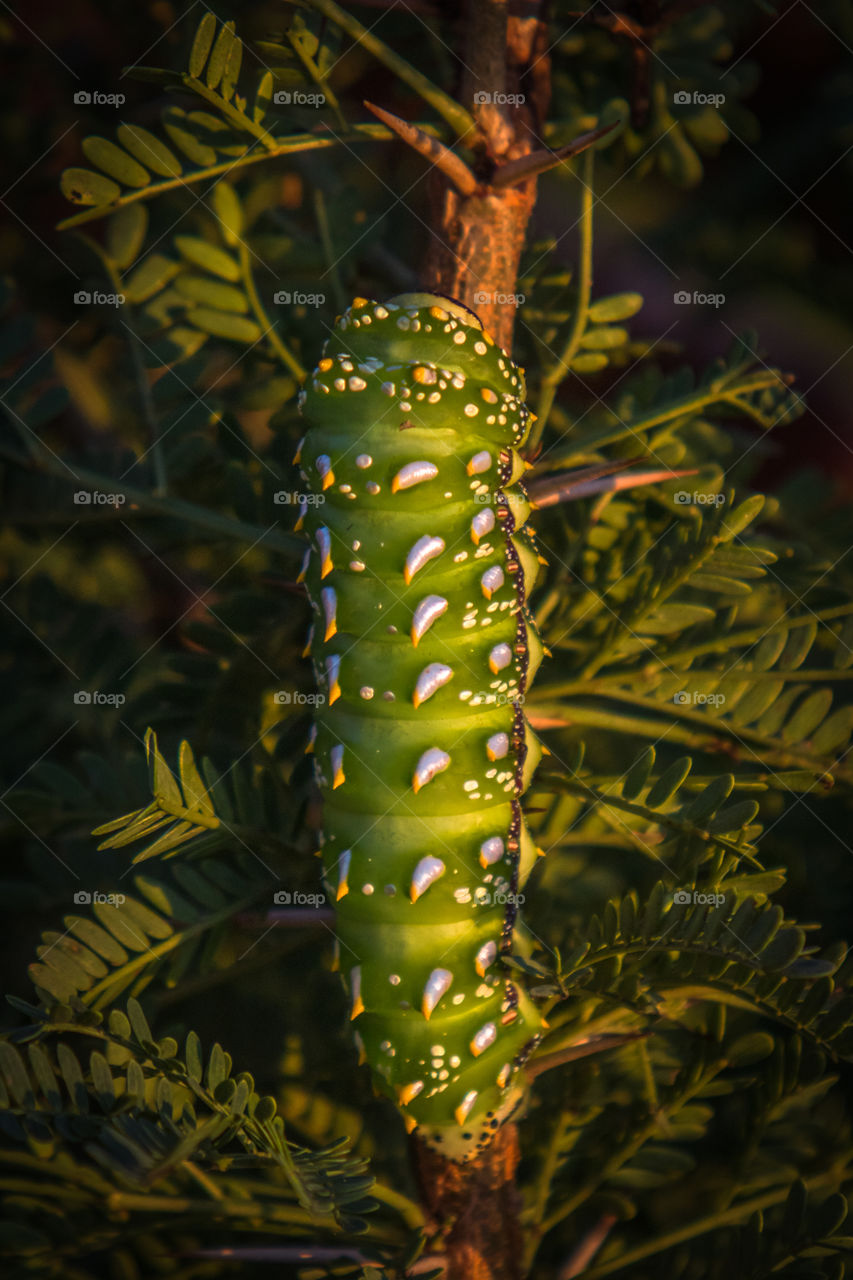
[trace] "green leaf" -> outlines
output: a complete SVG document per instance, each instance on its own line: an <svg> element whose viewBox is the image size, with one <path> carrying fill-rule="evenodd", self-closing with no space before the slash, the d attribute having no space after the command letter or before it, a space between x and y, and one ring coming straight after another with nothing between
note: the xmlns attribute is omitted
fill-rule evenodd
<svg viewBox="0 0 853 1280"><path fill-rule="evenodd" d="M146 169L128 153L111 141L96 135L83 139L82 150L89 161L125 187L140 188L147 186L151 180L150 175Z"/></svg>
<svg viewBox="0 0 853 1280"><path fill-rule="evenodd" d="M163 114L163 125L173 143L193 164L204 170L216 165L217 155L213 147L200 140L188 125L186 112L176 107L169 107Z"/></svg>
<svg viewBox="0 0 853 1280"><path fill-rule="evenodd" d="M107 252L120 271L124 271L133 264L139 254L145 239L148 225L148 209L140 203L125 206L112 215L107 222L106 241Z"/></svg>
<svg viewBox="0 0 853 1280"><path fill-rule="evenodd" d="M220 278L233 283L240 279L240 269L236 260L228 253L198 236L180 235L174 238L175 247L185 260Z"/></svg>
<svg viewBox="0 0 853 1280"><path fill-rule="evenodd" d="M836 753L847 745L853 730L853 706L845 706L835 710L815 732L811 741L812 750L819 755L831 755Z"/></svg>
<svg viewBox="0 0 853 1280"><path fill-rule="evenodd" d="M585 349L595 351L612 349L624 345L629 336L626 330L616 327L605 326L588 328L580 339L580 346Z"/></svg>
<svg viewBox="0 0 853 1280"><path fill-rule="evenodd" d="M220 180L213 189L210 202L214 213L218 220L223 238L230 247L237 247L241 240L244 226L243 210L238 196L233 186L226 181Z"/></svg>
<svg viewBox="0 0 853 1280"><path fill-rule="evenodd" d="M782 730L782 739L789 744L799 743L810 736L811 732L824 720L834 698L830 689L821 689L815 691L804 699Z"/></svg>
<svg viewBox="0 0 853 1280"><path fill-rule="evenodd" d="M750 1066L766 1058L774 1051L775 1045L774 1038L766 1032L756 1031L741 1036L726 1049L726 1058L731 1066L740 1067Z"/></svg>
<svg viewBox="0 0 853 1280"><path fill-rule="evenodd" d="M60 184L63 195L69 200L77 204L99 206L112 204L121 197L121 189L119 185L106 176L87 169L71 167L63 171Z"/></svg>
<svg viewBox="0 0 853 1280"><path fill-rule="evenodd" d="M228 57L220 88L220 93L227 102L232 98L238 81L242 62L242 54L243 48L242 43L239 39L235 39L231 46Z"/></svg>
<svg viewBox="0 0 853 1280"><path fill-rule="evenodd" d="M182 296L195 303L218 310L244 314L249 311L249 302L244 292L240 289L205 276L183 273L175 280L175 288Z"/></svg>
<svg viewBox="0 0 853 1280"><path fill-rule="evenodd" d="M571 362L571 369L576 372L589 374L594 373L604 368L608 363L608 357L602 353L596 352L589 352L576 356Z"/></svg>
<svg viewBox="0 0 853 1280"><path fill-rule="evenodd" d="M273 94L275 81L272 72L266 71L260 80L256 91L252 117L255 124L261 124L265 116Z"/></svg>
<svg viewBox="0 0 853 1280"><path fill-rule="evenodd" d="M188 742L182 740L179 751L179 771L181 784L186 802L192 808L200 811L211 817L216 817L214 807L196 766L192 750Z"/></svg>
<svg viewBox="0 0 853 1280"><path fill-rule="evenodd" d="M156 737L153 731L149 730L146 734L145 743L148 760L152 773L152 791L157 800L168 805L178 811L184 810L184 800L177 782L159 750Z"/></svg>
<svg viewBox="0 0 853 1280"><path fill-rule="evenodd" d="M244 343L254 343L262 337L262 330L254 321L226 312L201 307L192 310L187 317L189 321L203 331L220 337Z"/></svg>
<svg viewBox="0 0 853 1280"><path fill-rule="evenodd" d="M675 794L691 771L692 763L690 757L684 756L677 759L664 771L653 785L646 798L646 805L652 809L661 809Z"/></svg>
<svg viewBox="0 0 853 1280"><path fill-rule="evenodd" d="M625 799L632 800L639 794L646 784L655 760L655 748L649 745L631 766L622 785L622 794Z"/></svg>
<svg viewBox="0 0 853 1280"><path fill-rule="evenodd" d="M205 79L208 87L212 90L216 89L224 73L235 39L235 25L232 21L223 25L216 40L208 65Z"/></svg>
<svg viewBox="0 0 853 1280"><path fill-rule="evenodd" d="M151 253L131 274L125 282L125 292L129 301L138 304L145 302L163 289L181 270L180 264L158 253Z"/></svg>
<svg viewBox="0 0 853 1280"><path fill-rule="evenodd" d="M209 55L216 29L216 16L210 12L206 12L196 30L189 58L188 66L190 75L196 78L200 77Z"/></svg>
<svg viewBox="0 0 853 1280"><path fill-rule="evenodd" d="M720 536L723 542L731 541L753 522L760 513L765 503L764 495L756 494L742 502L723 518L720 530Z"/></svg>
<svg viewBox="0 0 853 1280"><path fill-rule="evenodd" d="M643 296L637 293L627 292L606 297L598 300L591 304L588 311L589 320L595 324L604 324L626 320L636 314L643 307Z"/></svg>
<svg viewBox="0 0 853 1280"><path fill-rule="evenodd" d="M141 1006L135 998L131 997L127 1003L127 1012L134 1035L141 1044L154 1042L152 1034Z"/></svg>
<svg viewBox="0 0 853 1280"><path fill-rule="evenodd" d="M156 136L140 126L132 124L123 124L117 130L117 137L122 146L142 164L159 176L166 178L179 177L182 173L182 166L176 155Z"/></svg>

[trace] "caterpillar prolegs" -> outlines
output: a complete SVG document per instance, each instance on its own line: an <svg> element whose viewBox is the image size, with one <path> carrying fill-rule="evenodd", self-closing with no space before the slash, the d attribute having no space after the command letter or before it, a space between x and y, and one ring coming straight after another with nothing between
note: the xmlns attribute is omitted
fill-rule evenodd
<svg viewBox="0 0 853 1280"><path fill-rule="evenodd" d="M501 971L498 956L511 945L519 893L537 856L519 804L542 751L526 723L521 704L543 652L526 603L540 563L531 536L523 527L531 509L518 482L526 467L518 451L530 428L523 374L465 307L430 294L409 294L382 305L358 298L338 321L302 397L308 431L297 455L308 491L300 523L311 537L302 573L316 617L309 645L324 702L317 713L313 745L317 778L325 792L323 862L328 891L337 900L340 967L349 984L352 1019L376 1084L401 1106L408 1126L454 1161L468 1159L485 1146L523 1097L518 1070L540 1034L543 1021L529 998Z"/></svg>

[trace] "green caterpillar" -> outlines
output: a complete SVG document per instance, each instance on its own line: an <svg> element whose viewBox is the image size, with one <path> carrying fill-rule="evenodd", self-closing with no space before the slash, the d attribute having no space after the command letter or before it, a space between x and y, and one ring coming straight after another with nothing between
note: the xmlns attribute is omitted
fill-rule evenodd
<svg viewBox="0 0 853 1280"><path fill-rule="evenodd" d="M511 946L519 891L538 856L519 804L542 752L520 708L543 651L526 603L540 564L531 535L522 528L531 508L518 482L526 467L518 451L530 430L523 373L485 332L473 312L440 296L411 293L381 304L357 298L337 325L301 398L308 431L297 454L307 489L299 524L311 537L301 576L317 616L308 645L325 702L317 714L312 745L317 776L325 794L323 859L327 888L338 904L339 963L347 978L359 1042L378 1086L401 1106L408 1127L457 1162L478 1154L524 1097L519 1068L538 1039L544 1022L532 1003L501 971L499 956Z"/></svg>

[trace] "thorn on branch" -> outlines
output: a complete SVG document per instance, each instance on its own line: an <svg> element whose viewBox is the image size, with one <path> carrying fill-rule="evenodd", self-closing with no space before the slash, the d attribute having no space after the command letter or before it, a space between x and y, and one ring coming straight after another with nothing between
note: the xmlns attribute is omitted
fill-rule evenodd
<svg viewBox="0 0 853 1280"><path fill-rule="evenodd" d="M538 510L564 502L577 500L600 493L613 492L659 483L697 474L698 468L674 470L668 468L616 475L635 463L635 459L586 468L555 477L544 477L527 483L528 496Z"/></svg>
<svg viewBox="0 0 853 1280"><path fill-rule="evenodd" d="M562 163L567 159L581 152L617 127L622 121L616 121L601 128L582 135L555 151L542 149L508 162L497 169L491 180L491 186L498 188L517 185Z"/></svg>
<svg viewBox="0 0 853 1280"><path fill-rule="evenodd" d="M475 176L463 160L437 139L430 136L416 126L365 100L364 106L398 136L443 173L464 196L473 195L479 185Z"/></svg>

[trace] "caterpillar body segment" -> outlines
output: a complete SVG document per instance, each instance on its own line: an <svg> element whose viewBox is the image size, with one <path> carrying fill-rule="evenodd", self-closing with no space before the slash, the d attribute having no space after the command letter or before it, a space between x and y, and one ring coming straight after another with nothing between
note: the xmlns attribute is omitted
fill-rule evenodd
<svg viewBox="0 0 853 1280"><path fill-rule="evenodd" d="M522 372L465 308L433 295L403 295L383 305L358 298L339 320L302 397L307 433L299 454L307 496L301 520L310 545L303 576L316 617L309 649L323 701L316 716L315 769L325 797L323 860L328 892L337 903L341 972L349 988L352 1020L377 1085L402 1107L408 1125L454 1161L473 1157L524 1099L520 1067L541 1033L542 1019L532 1002L508 977L499 957L511 944L520 891L538 855L522 818L521 801L542 751L521 710L525 694L543 653L527 603L540 564L534 542L524 525L531 508L519 483L526 467L519 453L530 427Z"/></svg>

